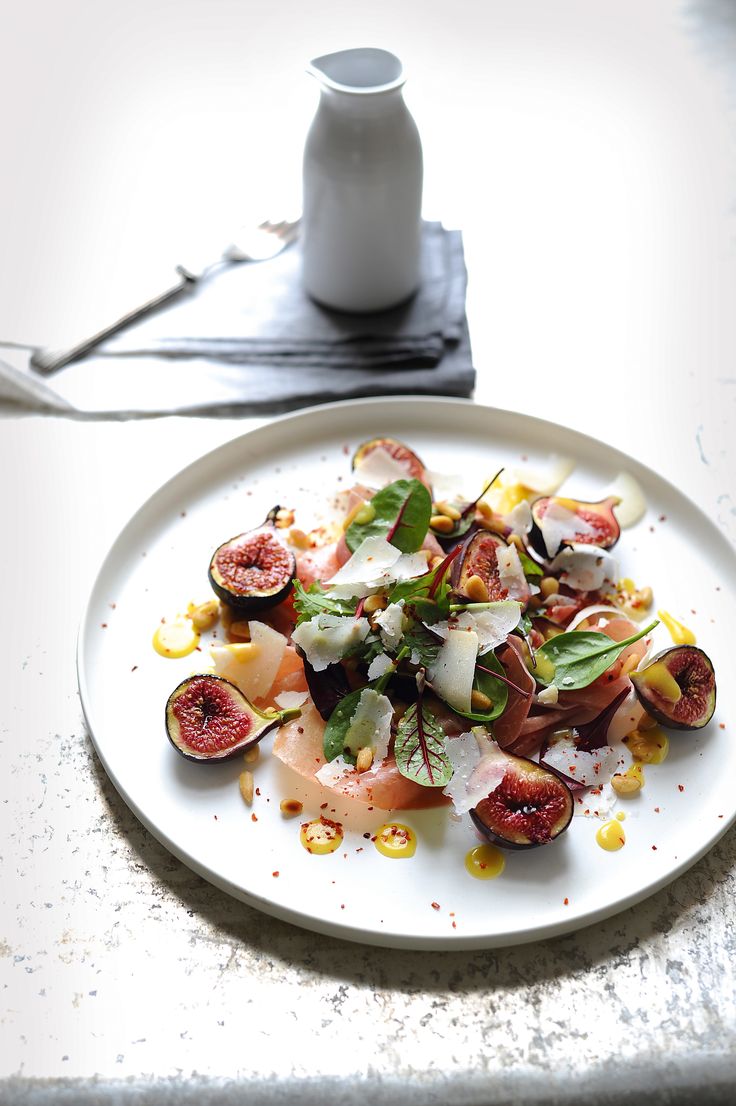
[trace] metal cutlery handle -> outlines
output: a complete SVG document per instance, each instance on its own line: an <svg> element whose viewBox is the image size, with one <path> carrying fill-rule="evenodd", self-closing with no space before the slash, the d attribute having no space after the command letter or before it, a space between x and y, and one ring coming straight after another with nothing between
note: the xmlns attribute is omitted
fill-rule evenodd
<svg viewBox="0 0 736 1106"><path fill-rule="evenodd" d="M189 291L197 282L197 278L182 267L177 268L181 278L179 283L122 316L115 322L74 346L65 350L51 350L43 349L35 351L31 358L31 365L41 372L50 373L87 354L105 340L146 315L176 299L185 291Z"/></svg>

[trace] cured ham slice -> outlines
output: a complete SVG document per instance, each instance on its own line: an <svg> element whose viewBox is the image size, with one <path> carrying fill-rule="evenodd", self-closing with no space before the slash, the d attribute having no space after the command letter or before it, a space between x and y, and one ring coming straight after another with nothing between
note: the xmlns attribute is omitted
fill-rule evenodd
<svg viewBox="0 0 736 1106"><path fill-rule="evenodd" d="M309 700L302 709L301 717L278 730L272 751L279 760L304 778L317 783L325 790L339 796L345 796L381 809L416 809L446 805L449 800L439 789L422 787L401 775L391 753L378 769L348 776L329 785L315 779L316 772L326 763L323 753L323 739L325 722Z"/></svg>

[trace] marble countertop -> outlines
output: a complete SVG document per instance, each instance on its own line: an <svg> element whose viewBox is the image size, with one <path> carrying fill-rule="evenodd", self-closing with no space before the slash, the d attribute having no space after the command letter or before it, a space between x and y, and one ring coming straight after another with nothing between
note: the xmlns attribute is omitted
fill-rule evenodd
<svg viewBox="0 0 736 1106"><path fill-rule="evenodd" d="M82 722L75 672L75 641L80 614L99 564L124 521L156 486L210 448L260 422L229 419L76 422L6 411L0 420L1 609L6 630L0 641L0 1103L501 1103L540 1106L634 1101L642 1096L652 1103L731 1102L736 1084L736 839L732 831L678 880L636 907L580 933L519 948L459 953L400 952L345 943L296 929L227 897L171 857L138 822L106 778ZM379 4L370 34L393 41L399 53L415 46L416 112L426 144L429 203L464 230L469 274L469 319L479 377L477 400L581 429L636 456L675 483L736 541L736 255L733 235L736 147L730 106L734 32L719 4L601 5L595 17L561 2L552 18L539 3L523 18L498 2L482 18L472 4L433 5L433 31L413 39L412 14ZM107 232L120 258L125 230L105 206L79 208L69 178L59 178L80 248L64 283L40 275L50 332L65 314L82 326L80 299L93 299L100 313L129 285L134 266L88 294L93 235ZM458 123L426 74L436 43L464 19L461 41L469 53L447 64L468 109ZM34 341L38 322L15 279L0 302L0 335ZM125 160L101 156L101 179L113 193L130 185ZM182 4L180 48L192 52L201 28L195 3ZM151 238L144 197L131 190L127 233ZM479 151L481 127L504 149L494 172ZM151 5L151 43L164 43L169 27L160 4ZM35 278L19 237L8 239L16 273ZM448 134L457 133L460 177L442 164ZM305 49L297 19L284 47L289 66ZM317 49L330 48L327 8L316 13ZM32 188L18 210L51 218ZM225 51L218 62L235 82L238 59ZM361 41L368 31L354 15L345 30ZM223 46L225 31L209 23L206 40ZM171 244L164 239L148 245L159 261ZM173 106L166 140L174 145L177 133ZM62 227L48 249L64 252ZM484 72L480 37L494 62ZM142 157L147 133L129 151ZM144 8L131 4L131 27ZM93 76L104 83L98 53ZM122 65L112 45L109 66ZM114 116L124 136L127 116Z"/></svg>

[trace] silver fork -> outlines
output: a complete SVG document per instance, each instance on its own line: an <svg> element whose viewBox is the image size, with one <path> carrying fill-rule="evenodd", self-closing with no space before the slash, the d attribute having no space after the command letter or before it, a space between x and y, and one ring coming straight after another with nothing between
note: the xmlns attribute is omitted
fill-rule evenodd
<svg viewBox="0 0 736 1106"><path fill-rule="evenodd" d="M34 368L45 373L50 373L84 356L110 337L151 312L172 302L184 294L188 293L215 269L225 263L236 263L267 260L276 256L295 239L298 233L299 219L291 221L272 222L268 220L248 229L224 250L219 259L204 266L193 266L177 265L176 270L180 278L178 283L122 316L113 323L70 348L63 350L38 349L31 355L31 363Z"/></svg>

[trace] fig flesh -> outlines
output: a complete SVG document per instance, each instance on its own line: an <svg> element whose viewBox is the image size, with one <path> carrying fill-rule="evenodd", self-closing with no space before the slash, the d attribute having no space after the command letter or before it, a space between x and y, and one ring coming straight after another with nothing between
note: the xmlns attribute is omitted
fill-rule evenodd
<svg viewBox="0 0 736 1106"><path fill-rule="evenodd" d="M291 590L296 570L295 558L281 543L275 535L274 522L279 507L274 507L261 527L234 537L217 548L211 559L208 572L210 583L218 598L239 612L254 613L277 605L285 599Z"/></svg>
<svg viewBox="0 0 736 1106"><path fill-rule="evenodd" d="M503 848L521 850L546 844L560 836L569 825L573 815L573 797L569 788L559 776L526 758L505 753L508 764L500 784L470 812L475 827L493 843Z"/></svg>
<svg viewBox="0 0 736 1106"><path fill-rule="evenodd" d="M643 668L632 673L630 677L639 700L650 715L658 722L667 727L682 730L695 730L703 728L711 719L715 710L717 690L713 666L707 655L695 645L671 646L657 655Z"/></svg>
<svg viewBox="0 0 736 1106"><path fill-rule="evenodd" d="M354 470L360 466L372 452L380 448L386 453L405 470L408 478L415 478L430 489L430 485L425 466L419 457L407 446L398 440L386 437L377 437L361 444L356 450L352 459L352 469Z"/></svg>
<svg viewBox="0 0 736 1106"><path fill-rule="evenodd" d="M467 598L466 589L469 580L474 576L480 577L488 592L488 601L495 602L509 598L508 590L501 582L497 554L499 547L506 548L507 544L501 537L491 531L479 530L470 535L465 541L459 554L453 562L451 576L452 589L456 594Z"/></svg>
<svg viewBox="0 0 736 1106"><path fill-rule="evenodd" d="M277 712L263 712L254 707L235 685L221 677L207 674L188 677L174 690L167 701L165 716L167 734L176 751L187 759L200 762L221 762L237 755L258 742L272 729L299 715L299 710L293 709Z"/></svg>
<svg viewBox="0 0 736 1106"><path fill-rule="evenodd" d="M613 510L620 500L613 496L598 502L587 502L556 496L538 498L532 505L532 528L528 539L531 546L541 558L552 559L566 545L572 543L594 545L604 549L613 548L620 536L620 527Z"/></svg>

